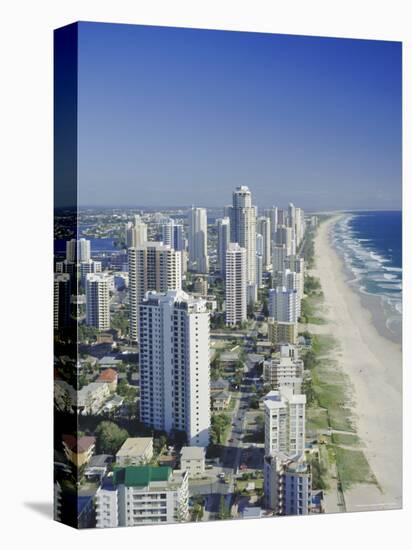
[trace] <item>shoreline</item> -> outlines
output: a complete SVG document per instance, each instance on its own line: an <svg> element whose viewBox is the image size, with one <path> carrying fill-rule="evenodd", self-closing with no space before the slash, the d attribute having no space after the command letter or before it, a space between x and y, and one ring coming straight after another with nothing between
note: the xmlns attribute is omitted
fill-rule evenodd
<svg viewBox="0 0 412 550"><path fill-rule="evenodd" d="M389 329L387 325L387 306L385 307L381 296L362 290L357 283L357 280L350 268L345 265L343 256L341 252L331 245L340 259L342 265L342 269L346 278L346 282L354 292L356 292L360 299L363 307L371 313L373 322L377 331L384 337L401 346L402 348L402 329L397 333ZM341 212L337 213L334 213L333 216L336 220L357 215L353 212Z"/></svg>
<svg viewBox="0 0 412 550"><path fill-rule="evenodd" d="M335 223L346 214L336 215L320 224L314 243L316 267L310 271L319 279L324 295L326 310L325 318L327 322L325 326L338 341L341 349L336 358L343 372L347 374L353 388L354 404L352 408L357 432L364 446L363 451L378 482L380 491L375 486L357 485L348 490L345 494L348 511L396 508L402 507L402 359L400 345L388 337L379 319L379 311L383 315L378 296L363 295L351 285L348 270L344 265L341 257L331 243L330 233Z"/></svg>

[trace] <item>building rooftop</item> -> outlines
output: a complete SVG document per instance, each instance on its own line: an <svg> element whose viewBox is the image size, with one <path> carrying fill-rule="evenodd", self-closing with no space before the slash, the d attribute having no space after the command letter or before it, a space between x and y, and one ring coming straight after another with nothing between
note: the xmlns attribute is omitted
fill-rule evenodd
<svg viewBox="0 0 412 550"><path fill-rule="evenodd" d="M201 460L205 458L205 448L203 447L199 447L191 446L193 447L184 446L181 450L181 455L180 455L182 460L187 460L194 459Z"/></svg>
<svg viewBox="0 0 412 550"><path fill-rule="evenodd" d="M151 437L137 437L133 438L127 438L119 450L116 454L116 458L131 456L139 456L145 453L145 452L150 445L152 445L152 441L153 441Z"/></svg>
<svg viewBox="0 0 412 550"><path fill-rule="evenodd" d="M287 401L296 404L306 404L306 395L302 394L294 394L292 389L288 387L283 387L279 390L274 390L270 391L263 399L264 405L271 409L276 409L283 405Z"/></svg>
<svg viewBox="0 0 412 550"><path fill-rule="evenodd" d="M73 452L80 453L87 452L91 447L95 445L95 438L91 436L85 436L78 438L73 435L63 435L63 441L66 446Z"/></svg>
<svg viewBox="0 0 412 550"><path fill-rule="evenodd" d="M242 514L243 518L253 519L256 518L260 518L262 515L262 509L259 507L255 507L251 506L249 507L245 507L243 510Z"/></svg>
<svg viewBox="0 0 412 550"><path fill-rule="evenodd" d="M111 368L107 368L101 372L97 380L100 382L108 382L110 383L116 381L118 376L116 371L115 370Z"/></svg>
<svg viewBox="0 0 412 550"><path fill-rule="evenodd" d="M156 466L128 466L124 468L115 468L113 474L114 478L113 481L115 485L123 484L129 487L146 487L152 482L167 482L170 478L172 474L172 470L170 467Z"/></svg>
<svg viewBox="0 0 412 550"><path fill-rule="evenodd" d="M218 378L220 379L213 381L213 380L210 382L210 386L211 390L217 390L228 389L229 387L229 381L222 378Z"/></svg>
<svg viewBox="0 0 412 550"><path fill-rule="evenodd" d="M105 365L117 365L121 363L122 361L111 356L105 356L99 360L99 364L100 366Z"/></svg>

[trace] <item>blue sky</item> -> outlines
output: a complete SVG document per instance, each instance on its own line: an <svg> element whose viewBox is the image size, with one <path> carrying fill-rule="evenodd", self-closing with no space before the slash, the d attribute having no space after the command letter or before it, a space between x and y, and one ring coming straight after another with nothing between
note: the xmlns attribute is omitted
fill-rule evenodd
<svg viewBox="0 0 412 550"><path fill-rule="evenodd" d="M248 185L252 190L254 202L260 206L285 205L290 201L307 209L376 208L388 209L401 207L401 43L395 42L339 39L91 23L79 23L79 204L104 206L169 205L222 206L231 202L231 192L236 185Z"/></svg>

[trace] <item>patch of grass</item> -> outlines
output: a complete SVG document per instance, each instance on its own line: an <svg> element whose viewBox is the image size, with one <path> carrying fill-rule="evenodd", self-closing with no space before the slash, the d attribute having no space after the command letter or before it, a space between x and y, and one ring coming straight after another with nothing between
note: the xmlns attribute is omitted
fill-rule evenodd
<svg viewBox="0 0 412 550"><path fill-rule="evenodd" d="M336 430L349 431L353 429L352 422L349 398L348 399L349 382L347 377L336 365L334 361L325 359L317 362L315 366L312 370L312 383L311 387L313 394L313 401L321 408L327 410L328 426Z"/></svg>
<svg viewBox="0 0 412 550"><path fill-rule="evenodd" d="M318 430L327 430L329 426L329 422L328 417L327 410L323 409L319 407L309 407L306 411L306 424L308 432L315 432Z"/></svg>
<svg viewBox="0 0 412 550"><path fill-rule="evenodd" d="M319 293L309 295L304 298L301 303L301 322L306 323L321 325L322 324L326 324L326 320L321 316L319 310L321 305L323 301L323 295L320 291Z"/></svg>
<svg viewBox="0 0 412 550"><path fill-rule="evenodd" d="M358 446L360 444L360 440L358 436L355 434L343 434L333 433L331 437L332 443L336 444L337 445L354 446Z"/></svg>
<svg viewBox="0 0 412 550"><path fill-rule="evenodd" d="M255 484L255 489L251 491L250 490L250 494L254 492L254 490L261 489L263 488L263 479L259 478L258 479L242 480L236 480L235 489L241 492L245 491L248 484L251 482Z"/></svg>
<svg viewBox="0 0 412 550"><path fill-rule="evenodd" d="M355 484L366 483L377 484L376 478L374 476L363 452L359 450L353 450L345 449L337 446L332 449L336 459L336 463L340 480L342 484L342 489L346 490Z"/></svg>
<svg viewBox="0 0 412 550"><path fill-rule="evenodd" d="M339 345L338 342L334 336L325 334L325 335L320 334L315 336L314 334L312 344L312 349L316 355L321 356L326 355L332 351L337 349Z"/></svg>

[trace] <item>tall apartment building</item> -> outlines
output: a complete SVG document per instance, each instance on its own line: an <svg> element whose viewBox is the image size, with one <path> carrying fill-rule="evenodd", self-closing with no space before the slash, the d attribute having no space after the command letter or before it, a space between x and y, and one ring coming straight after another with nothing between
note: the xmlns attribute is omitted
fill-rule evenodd
<svg viewBox="0 0 412 550"><path fill-rule="evenodd" d="M297 255L291 255L287 257L286 258L284 264L284 268L293 271L304 274L304 267L305 265L304 258Z"/></svg>
<svg viewBox="0 0 412 550"><path fill-rule="evenodd" d="M264 216L270 219L270 236L271 242L275 242L276 240L276 233L278 222L278 208L274 206L272 208L266 209L264 211Z"/></svg>
<svg viewBox="0 0 412 550"><path fill-rule="evenodd" d="M298 358L297 351L295 346L285 345L280 347L280 353L279 357L272 358L264 362L263 367L263 374L264 382L270 386L273 389L277 390L283 387L291 387L294 393L300 394L303 380L304 365L302 360Z"/></svg>
<svg viewBox="0 0 412 550"><path fill-rule="evenodd" d="M290 388L283 387L278 390L272 390L264 397L265 435L265 455L268 456L276 452L281 452L291 455L304 452L305 446L305 414L306 396L303 394L294 394Z"/></svg>
<svg viewBox="0 0 412 550"><path fill-rule="evenodd" d="M54 329L57 330L66 327L70 324L71 284L71 279L69 274L63 273L56 273L54 276Z"/></svg>
<svg viewBox="0 0 412 550"><path fill-rule="evenodd" d="M130 222L126 224L125 231L125 236L126 244L127 248L140 246L144 244L147 240L147 224L143 222L140 216L136 215L134 219L134 223Z"/></svg>
<svg viewBox="0 0 412 550"><path fill-rule="evenodd" d="M221 276L225 278L226 270L226 253L228 246L230 242L230 217L225 217L217 220L217 229L218 243L217 247L218 259L218 265Z"/></svg>
<svg viewBox="0 0 412 550"><path fill-rule="evenodd" d="M301 243L304 235L305 229L305 224L304 213L303 209L297 207L295 210L295 230L297 248Z"/></svg>
<svg viewBox="0 0 412 550"><path fill-rule="evenodd" d="M164 222L161 226L162 234L162 239L161 239L164 245L169 246L174 249L174 221L175 220L171 219L165 223Z"/></svg>
<svg viewBox="0 0 412 550"><path fill-rule="evenodd" d="M227 249L226 255L225 304L225 318L226 324L232 326L247 320L247 292L246 269L246 250L237 243L230 243Z"/></svg>
<svg viewBox="0 0 412 550"><path fill-rule="evenodd" d="M296 250L294 236L294 228L284 225L278 225L277 228L275 241L276 245L285 245L286 249L286 255L295 254Z"/></svg>
<svg viewBox="0 0 412 550"><path fill-rule="evenodd" d="M275 321L291 323L297 323L300 311L300 299L297 290L289 290L284 287L277 287L277 288L269 290L269 316L273 318Z"/></svg>
<svg viewBox="0 0 412 550"><path fill-rule="evenodd" d="M256 259L256 207L252 205L252 199L250 189L246 186L240 186L233 192L232 201L232 206L226 207L230 218L231 243L237 243L246 250L246 271L247 283L256 283L256 269L255 265Z"/></svg>
<svg viewBox="0 0 412 550"><path fill-rule="evenodd" d="M263 248L262 252L263 260L263 268L265 271L269 270L272 262L271 253L271 243L272 239L271 230L271 222L270 217L262 216L257 219L257 224L256 229L258 233L262 235L263 243Z"/></svg>
<svg viewBox="0 0 412 550"><path fill-rule="evenodd" d="M102 266L100 261L96 261L92 259L87 260L89 261L83 261L77 264L78 275L80 280L83 287L85 287L86 279L87 274L92 273L102 273Z"/></svg>
<svg viewBox="0 0 412 550"><path fill-rule="evenodd" d="M207 250L207 212L205 208L200 208L192 207L188 214L189 236L189 266L191 270L201 273L207 273L209 269L208 255Z"/></svg>
<svg viewBox="0 0 412 550"><path fill-rule="evenodd" d="M128 466L123 468L115 468L113 475L106 477L97 492L95 497L96 513L96 527L101 528L182 522L188 521L189 517L188 498L188 471L172 471L170 467L137 466Z"/></svg>
<svg viewBox="0 0 412 550"><path fill-rule="evenodd" d="M187 270L187 262L186 241L184 235L183 225L175 223L174 219L170 219L161 225L162 237L162 241L164 245L169 246L175 250L181 252L181 270L182 276Z"/></svg>
<svg viewBox="0 0 412 550"><path fill-rule="evenodd" d="M298 326L297 322L281 322L277 321L270 317L268 319L268 339L274 346L280 343L285 343L296 344L298 335Z"/></svg>
<svg viewBox="0 0 412 550"><path fill-rule="evenodd" d="M305 515L309 514L311 510L312 490L312 478L310 466L305 460L303 454L298 454L295 456L291 457L283 453L275 453L272 455L266 456L264 462L264 491L266 507L272 510L278 515Z"/></svg>
<svg viewBox="0 0 412 550"><path fill-rule="evenodd" d="M300 316L301 310L301 301L303 297L304 293L304 276L303 272L292 271L289 269L285 269L279 273L279 286L284 287L288 290L296 290L298 295L298 316Z"/></svg>
<svg viewBox="0 0 412 550"><path fill-rule="evenodd" d="M189 446L207 446L209 442L210 412L209 316L205 300L192 298L183 291L171 291L165 294L149 292L140 306L140 420L148 426L170 433L174 431L185 432Z"/></svg>
<svg viewBox="0 0 412 550"><path fill-rule="evenodd" d="M130 328L130 336L133 341L137 341L139 329L139 306L148 291L154 290L160 292L166 292L170 290L181 290L181 252L164 245L160 242L147 242L137 248L128 248L129 288Z"/></svg>
<svg viewBox="0 0 412 550"><path fill-rule="evenodd" d="M87 325L92 326L100 330L108 330L110 327L110 295L109 291L110 283L109 277L104 273L92 273L87 275L86 276L86 321Z"/></svg>
<svg viewBox="0 0 412 550"><path fill-rule="evenodd" d="M256 256L256 285L254 285L258 288L262 288L264 286L263 283L263 256L258 254Z"/></svg>
<svg viewBox="0 0 412 550"><path fill-rule="evenodd" d="M273 244L272 251L272 269L273 277L276 277L277 272L285 270L285 262L288 256L288 252L286 246L287 245L279 245Z"/></svg>
<svg viewBox="0 0 412 550"><path fill-rule="evenodd" d="M84 237L79 239L72 239L66 242L66 259L68 262L72 262L76 263L81 262L86 262L90 260L91 256L91 247L90 240L86 240Z"/></svg>

